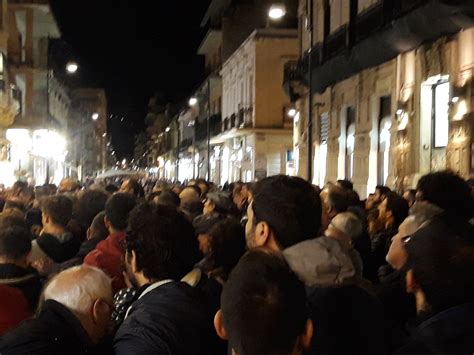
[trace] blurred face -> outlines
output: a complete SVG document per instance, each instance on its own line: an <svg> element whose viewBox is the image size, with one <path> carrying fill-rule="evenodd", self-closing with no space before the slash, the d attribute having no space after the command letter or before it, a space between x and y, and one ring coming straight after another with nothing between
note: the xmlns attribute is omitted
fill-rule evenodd
<svg viewBox="0 0 474 355"><path fill-rule="evenodd" d="M210 236L207 234L198 234L199 249L205 256L209 255L210 251Z"/></svg>
<svg viewBox="0 0 474 355"><path fill-rule="evenodd" d="M379 213L379 219L382 223L386 223L391 215L391 213L387 208L387 199L386 199L379 205L378 209Z"/></svg>
<svg viewBox="0 0 474 355"><path fill-rule="evenodd" d="M368 196L366 202L365 201L365 206L366 210L371 210L374 206L374 195L372 194Z"/></svg>
<svg viewBox="0 0 474 355"><path fill-rule="evenodd" d="M213 202L211 200L207 199L204 204L203 213L204 215L208 215L213 213L215 208L215 206Z"/></svg>
<svg viewBox="0 0 474 355"><path fill-rule="evenodd" d="M382 200L382 195L380 191L380 190L377 189L374 194L373 197L373 203L376 204L381 202Z"/></svg>
<svg viewBox="0 0 474 355"><path fill-rule="evenodd" d="M249 249L254 248L258 245L256 245L255 236L256 229L255 220L255 216L253 210L253 204L250 204L247 209L247 213L248 219L245 228L246 238L246 242L247 246Z"/></svg>
<svg viewBox="0 0 474 355"><path fill-rule="evenodd" d="M403 198L408 202L409 207L412 207L415 201L412 197L409 191L407 191L403 194Z"/></svg>
<svg viewBox="0 0 474 355"><path fill-rule="evenodd" d="M404 244L404 238L413 234L417 231L418 228L414 221L413 217L407 217L404 221L399 227L398 232L393 238L386 258L387 261L394 269L399 270L405 265L407 258L407 254L403 244Z"/></svg>
<svg viewBox="0 0 474 355"><path fill-rule="evenodd" d="M130 184L129 180L125 180L127 181L124 181L119 190L120 193L124 193L133 194L133 191L131 187L130 188Z"/></svg>

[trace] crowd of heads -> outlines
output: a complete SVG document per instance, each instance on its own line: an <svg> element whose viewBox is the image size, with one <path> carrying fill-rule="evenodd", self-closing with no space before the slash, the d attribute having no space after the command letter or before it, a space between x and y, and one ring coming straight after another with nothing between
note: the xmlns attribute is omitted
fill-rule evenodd
<svg viewBox="0 0 474 355"><path fill-rule="evenodd" d="M161 181L128 179L120 183L97 183L85 188L73 179L66 179L57 187L50 185L33 188L22 182L15 183L1 198L0 229L0 291L4 300L0 308L1 353L28 352L31 348L21 342L45 319L61 309L80 324L82 335L77 336L81 349L87 352L104 351L104 345L117 353L157 352L167 347L171 353L179 353L186 342L208 346L208 350L194 349L194 353L272 354L333 353L381 353L450 350L453 343L444 332L437 340L423 338L423 329L409 336L405 324L421 324L420 329L434 327L433 317L443 317L444 322L460 328L457 333L458 349L473 351L472 329L463 329L474 320L474 238L472 221L474 210L472 186L453 172L443 171L422 176L415 188L398 191L380 185L370 192L346 179L317 187L300 178L278 175L253 183L234 183L219 187L202 179L192 180L184 184ZM204 334L192 340L179 317L186 317L187 310L206 325ZM151 298L154 290L165 289L176 303L176 316L166 314L172 309ZM173 338L158 332L139 338L162 323L165 330L174 329ZM147 317L145 310L148 301L162 317ZM57 350L69 342L58 336L51 346ZM114 345L105 341L115 335ZM187 301L196 306L191 312Z"/></svg>

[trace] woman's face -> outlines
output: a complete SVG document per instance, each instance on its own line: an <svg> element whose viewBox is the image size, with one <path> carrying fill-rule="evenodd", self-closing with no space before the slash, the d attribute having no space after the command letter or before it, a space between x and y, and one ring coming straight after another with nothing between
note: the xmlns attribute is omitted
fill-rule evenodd
<svg viewBox="0 0 474 355"><path fill-rule="evenodd" d="M199 249L205 256L209 255L210 251L210 236L207 234L198 234Z"/></svg>
<svg viewBox="0 0 474 355"><path fill-rule="evenodd" d="M212 213L214 210L215 206L213 202L208 199L207 199L205 203L204 202L203 213L204 215L208 215Z"/></svg>

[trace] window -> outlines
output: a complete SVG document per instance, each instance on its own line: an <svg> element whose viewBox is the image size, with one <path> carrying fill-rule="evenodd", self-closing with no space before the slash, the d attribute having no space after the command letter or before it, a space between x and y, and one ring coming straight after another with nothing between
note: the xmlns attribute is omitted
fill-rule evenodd
<svg viewBox="0 0 474 355"><path fill-rule="evenodd" d="M319 148L318 161L313 165L318 168L319 178L317 182L320 186L324 186L325 182L326 175L327 153L327 147L329 135L329 128L330 122L329 113L326 112L321 115L320 145Z"/></svg>
<svg viewBox="0 0 474 355"><path fill-rule="evenodd" d="M448 141L449 119L449 113L448 115L449 107L449 82L443 82L433 86L433 116L434 114L433 120L434 130L433 128L434 135L433 139L435 148L443 148L447 146Z"/></svg>
<svg viewBox="0 0 474 355"><path fill-rule="evenodd" d="M350 6L350 1L346 0L330 0L330 32L332 33L338 30L342 26L349 22Z"/></svg>
<svg viewBox="0 0 474 355"><path fill-rule="evenodd" d="M385 185L389 174L389 162L390 146L391 134L390 130L392 125L391 116L391 97L382 97L380 100L379 131L379 137L377 167L377 181L378 185Z"/></svg>
<svg viewBox="0 0 474 355"><path fill-rule="evenodd" d="M358 3L358 13L360 13L366 10L380 2L380 0L359 0Z"/></svg>
<svg viewBox="0 0 474 355"><path fill-rule="evenodd" d="M345 178L351 180L353 176L354 170L354 158L355 136L355 109L352 107L348 107L346 114L346 148L345 171Z"/></svg>

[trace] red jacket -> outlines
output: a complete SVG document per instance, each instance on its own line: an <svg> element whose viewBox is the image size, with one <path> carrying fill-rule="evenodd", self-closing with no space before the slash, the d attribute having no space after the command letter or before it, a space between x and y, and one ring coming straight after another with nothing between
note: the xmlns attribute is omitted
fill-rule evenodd
<svg viewBox="0 0 474 355"><path fill-rule="evenodd" d="M113 279L112 285L114 293L115 293L122 289L126 288L125 282L123 277L124 265L124 257L125 251L123 247L123 243L125 239L126 233L124 232L118 232L108 236L106 239L98 243L95 249L90 252L84 259L84 264L96 267L104 271L107 275Z"/></svg>
<svg viewBox="0 0 474 355"><path fill-rule="evenodd" d="M31 317L32 316L30 312L28 302L20 290L16 288L0 284L0 336L9 330L15 328L23 321Z"/></svg>

